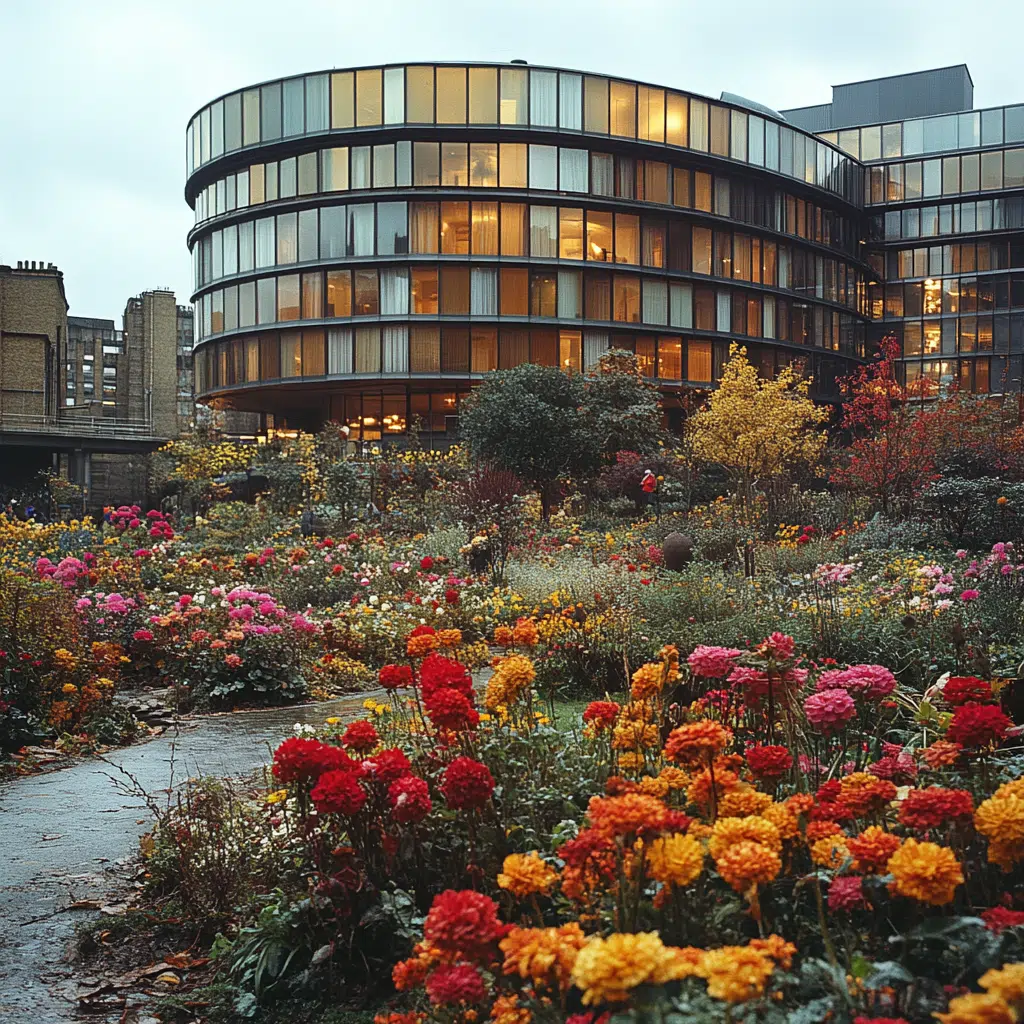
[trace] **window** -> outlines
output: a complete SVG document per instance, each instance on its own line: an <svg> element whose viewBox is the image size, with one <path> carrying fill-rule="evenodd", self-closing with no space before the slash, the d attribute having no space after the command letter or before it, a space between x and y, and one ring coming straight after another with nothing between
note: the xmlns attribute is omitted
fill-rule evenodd
<svg viewBox="0 0 1024 1024"><path fill-rule="evenodd" d="M441 333L441 373L468 373L470 364L469 341L469 328L455 327L443 327Z"/></svg>
<svg viewBox="0 0 1024 1024"><path fill-rule="evenodd" d="M612 214L587 210L587 260L602 262L612 262L613 252Z"/></svg>
<svg viewBox="0 0 1024 1024"><path fill-rule="evenodd" d="M389 68L384 71L384 102L383 119L385 124L400 124L405 122L405 97L404 92L405 68Z"/></svg>
<svg viewBox="0 0 1024 1024"><path fill-rule="evenodd" d="M345 206L323 207L320 213L320 259L329 259L342 257L346 255L346 228L347 210Z"/></svg>
<svg viewBox="0 0 1024 1024"><path fill-rule="evenodd" d="M440 207L441 227L441 252L447 254L468 254L469 250L470 229L469 224L469 204L465 202L443 202Z"/></svg>
<svg viewBox="0 0 1024 1024"><path fill-rule="evenodd" d="M356 71L356 126L378 125L382 123L382 76L380 68Z"/></svg>
<svg viewBox="0 0 1024 1024"><path fill-rule="evenodd" d="M280 138L282 129L281 90L281 82L261 87L260 92L260 107L261 141L268 141ZM208 115L208 110L203 112Z"/></svg>
<svg viewBox="0 0 1024 1024"><path fill-rule="evenodd" d="M355 350L354 367L355 373L379 373L381 368L380 333L378 327L360 327L355 329ZM366 417L364 421L369 425L373 425L370 421L371 417Z"/></svg>
<svg viewBox="0 0 1024 1024"><path fill-rule="evenodd" d="M637 98L638 120L638 138L659 142L665 142L665 94L663 90L639 85Z"/></svg>
<svg viewBox="0 0 1024 1024"><path fill-rule="evenodd" d="M260 279L257 283L257 299L258 323L263 324L275 322L277 313L276 286L276 280L272 277Z"/></svg>
<svg viewBox="0 0 1024 1024"><path fill-rule="evenodd" d="M533 271L530 275L530 315L534 317L555 317L557 313L557 275L553 273L540 271Z"/></svg>
<svg viewBox="0 0 1024 1024"><path fill-rule="evenodd" d="M564 192L588 192L587 162L588 154L587 150L563 148L559 151L560 173L559 189Z"/></svg>
<svg viewBox="0 0 1024 1024"><path fill-rule="evenodd" d="M638 276L615 274L613 284L613 319L622 322L640 322L640 285Z"/></svg>
<svg viewBox="0 0 1024 1024"><path fill-rule="evenodd" d="M297 261L297 217L296 213L277 215L277 264L289 264Z"/></svg>
<svg viewBox="0 0 1024 1024"><path fill-rule="evenodd" d="M436 187L440 182L439 144L430 142L413 142L413 182L414 186Z"/></svg>
<svg viewBox="0 0 1024 1024"><path fill-rule="evenodd" d="M559 365L562 369L580 371L582 367L582 335L580 331L571 331L561 330L559 334Z"/></svg>
<svg viewBox="0 0 1024 1024"><path fill-rule="evenodd" d="M347 317L351 315L352 299L352 292L351 271L347 270L327 271L326 304L326 317Z"/></svg>
<svg viewBox="0 0 1024 1024"><path fill-rule="evenodd" d="M576 131L580 130L582 126L581 118L582 96L582 77L576 74L560 73L559 78L559 124L561 128Z"/></svg>
<svg viewBox="0 0 1024 1024"><path fill-rule="evenodd" d="M557 190L558 186L557 148L553 146L539 145L529 145L529 186L534 189Z"/></svg>
<svg viewBox="0 0 1024 1024"><path fill-rule="evenodd" d="M691 340L687 344L687 379L692 382L707 383L712 382L712 373L711 342Z"/></svg>
<svg viewBox="0 0 1024 1024"><path fill-rule="evenodd" d="M498 338L496 329L473 328L471 335L471 373L486 373L497 369L498 361Z"/></svg>
<svg viewBox="0 0 1024 1024"><path fill-rule="evenodd" d="M644 280L643 289L643 322L653 324L668 324L668 289L666 281L648 278Z"/></svg>
<svg viewBox="0 0 1024 1024"><path fill-rule="evenodd" d="M254 282L247 282L239 285L239 306L238 327L250 327L256 324L256 291Z"/></svg>
<svg viewBox="0 0 1024 1024"><path fill-rule="evenodd" d="M394 255L407 253L409 249L407 218L407 204L403 202L391 202L377 204L377 214L378 254L383 255Z"/></svg>
<svg viewBox="0 0 1024 1024"><path fill-rule="evenodd" d="M260 268L274 266L276 255L274 221L273 217L257 219L255 226L256 230L256 258L255 267Z"/></svg>
<svg viewBox="0 0 1024 1024"><path fill-rule="evenodd" d="M410 331L410 339L409 343L410 353L409 358L410 372L415 373L440 373L440 332L438 328L413 327Z"/></svg>
<svg viewBox="0 0 1024 1024"><path fill-rule="evenodd" d="M319 272L302 274L302 296L301 319L318 319L323 316L323 275Z"/></svg>
<svg viewBox="0 0 1024 1024"><path fill-rule="evenodd" d="M411 124L418 123L432 124L434 120L434 67L411 66L406 68L406 121Z"/></svg>
<svg viewBox="0 0 1024 1024"><path fill-rule="evenodd" d="M354 274L354 315L379 315L378 277L376 269L357 269Z"/></svg>
<svg viewBox="0 0 1024 1024"><path fill-rule="evenodd" d="M474 255L497 255L499 251L498 236L498 213L499 207L497 203L474 202L472 205L471 248Z"/></svg>
<svg viewBox="0 0 1024 1024"><path fill-rule="evenodd" d="M410 268L411 282L411 310L412 314L429 315L436 315L438 311L438 273L436 267L414 267Z"/></svg>
<svg viewBox="0 0 1024 1024"><path fill-rule="evenodd" d="M501 330L499 337L499 368L503 369L512 368L529 361L529 333L525 330Z"/></svg>
<svg viewBox="0 0 1024 1024"><path fill-rule="evenodd" d="M463 187L467 186L469 177L468 168L468 148L466 143L452 142L441 143L441 185Z"/></svg>
<svg viewBox="0 0 1024 1024"><path fill-rule="evenodd" d="M498 124L498 105L497 68L469 68L469 120L471 124Z"/></svg>
<svg viewBox="0 0 1024 1024"><path fill-rule="evenodd" d="M536 257L548 257L553 258L557 256L558 211L556 207L530 206L530 255Z"/></svg>
<svg viewBox="0 0 1024 1024"><path fill-rule="evenodd" d="M522 125L527 123L527 72L525 68L516 68L502 67L500 71L500 101L499 108L501 124L515 124Z"/></svg>
<svg viewBox="0 0 1024 1024"><path fill-rule="evenodd" d="M584 113L583 122L585 131L595 133L608 134L609 129L608 80L587 75L584 79Z"/></svg>
<svg viewBox="0 0 1024 1024"><path fill-rule="evenodd" d="M515 203L501 203L500 208L500 219L501 255L522 256L527 255L527 208L525 204Z"/></svg>
<svg viewBox="0 0 1024 1024"><path fill-rule="evenodd" d="M354 126L354 74L350 72L339 72L331 75L331 128L350 128Z"/></svg>
<svg viewBox="0 0 1024 1024"><path fill-rule="evenodd" d="M409 223L410 251L415 254L436 254L439 250L440 223L439 212L439 205L435 203L410 203L409 208Z"/></svg>
<svg viewBox="0 0 1024 1024"><path fill-rule="evenodd" d="M349 178L348 147L336 147L321 150L321 170L322 190L326 192L347 190ZM251 169L250 181L252 182L252 173ZM262 172L260 177L262 185Z"/></svg>
<svg viewBox="0 0 1024 1024"><path fill-rule="evenodd" d="M500 272L500 315L505 316L527 316L529 311L529 294L528 271L522 268L501 267Z"/></svg>
<svg viewBox="0 0 1024 1024"><path fill-rule="evenodd" d="M299 275L283 275L278 278L277 295L277 318L280 322L299 319L299 312L300 304Z"/></svg>
<svg viewBox="0 0 1024 1024"><path fill-rule="evenodd" d="M493 188L498 186L498 148L496 143L470 143L469 148L469 178L471 187L486 187Z"/></svg>
<svg viewBox="0 0 1024 1024"><path fill-rule="evenodd" d="M409 274L407 268L383 268L380 273L380 307L382 315L407 315L409 311Z"/></svg>
<svg viewBox="0 0 1024 1024"><path fill-rule="evenodd" d="M630 83L612 82L610 87L611 129L611 134L631 138L636 138L636 86Z"/></svg>
<svg viewBox="0 0 1024 1024"><path fill-rule="evenodd" d="M471 272L470 293L470 313L475 316L493 316L498 314L498 280L497 271L492 268L473 268Z"/></svg>
<svg viewBox="0 0 1024 1024"><path fill-rule="evenodd" d="M290 331L282 332L280 339L280 377L285 378L302 376L301 331Z"/></svg>
<svg viewBox="0 0 1024 1024"><path fill-rule="evenodd" d="M500 147L499 184L501 188L527 188L527 144L515 143L501 143Z"/></svg>
<svg viewBox="0 0 1024 1024"><path fill-rule="evenodd" d="M712 154L729 157L730 111L726 108L713 103L710 107L710 150Z"/></svg>
<svg viewBox="0 0 1024 1024"><path fill-rule="evenodd" d="M440 271L440 313L444 315L468 315L470 311L470 272L468 267L457 267L441 266Z"/></svg>
<svg viewBox="0 0 1024 1024"><path fill-rule="evenodd" d="M584 256L583 249L583 208L573 208L561 207L559 211L559 257L565 259L582 260Z"/></svg>
<svg viewBox="0 0 1024 1024"><path fill-rule="evenodd" d="M579 319L582 314L582 303L581 274L577 271L559 271L557 283L557 314L560 319Z"/></svg>
<svg viewBox="0 0 1024 1024"><path fill-rule="evenodd" d="M385 145L374 145L373 150L373 188L392 188L396 185L395 166L395 147L391 144Z"/></svg>
<svg viewBox="0 0 1024 1024"><path fill-rule="evenodd" d="M467 116L467 82L466 69L462 67L438 67L436 72L437 80L437 101L436 123L441 124L465 124Z"/></svg>
<svg viewBox="0 0 1024 1024"><path fill-rule="evenodd" d="M553 127L557 125L557 92L558 78L557 73L539 70L530 70L530 124L537 126L548 126Z"/></svg>
<svg viewBox="0 0 1024 1024"><path fill-rule="evenodd" d="M611 196L615 194L614 158L611 154L592 153L591 158L591 191L597 195Z"/></svg>
<svg viewBox="0 0 1024 1024"><path fill-rule="evenodd" d="M640 234L639 219L637 215L616 213L615 218L615 262L638 265L640 261Z"/></svg>
<svg viewBox="0 0 1024 1024"><path fill-rule="evenodd" d="M374 209L373 204L361 204L348 207L348 254L355 256L372 256L374 252Z"/></svg>

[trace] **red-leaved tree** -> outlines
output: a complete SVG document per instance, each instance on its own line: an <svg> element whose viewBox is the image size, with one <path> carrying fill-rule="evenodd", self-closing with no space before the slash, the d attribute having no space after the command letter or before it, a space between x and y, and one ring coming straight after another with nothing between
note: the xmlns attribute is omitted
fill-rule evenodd
<svg viewBox="0 0 1024 1024"><path fill-rule="evenodd" d="M851 437L850 445L842 454L840 462L832 471L830 478L834 484L852 493L871 497L885 513L905 509L925 486L937 477L934 448L927 418L921 415L918 401L922 392L900 384L895 374L895 361L899 354L899 344L889 336L883 339L876 359L840 382L844 395L841 424Z"/></svg>

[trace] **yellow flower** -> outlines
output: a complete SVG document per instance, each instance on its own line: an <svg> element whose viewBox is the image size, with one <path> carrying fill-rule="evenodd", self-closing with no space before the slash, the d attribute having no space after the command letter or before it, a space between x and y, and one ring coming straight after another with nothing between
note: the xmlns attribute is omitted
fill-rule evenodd
<svg viewBox="0 0 1024 1024"><path fill-rule="evenodd" d="M530 1024L533 1018L530 1010L519 1005L517 996L513 994L502 994L495 999L490 1012L490 1019L496 1024Z"/></svg>
<svg viewBox="0 0 1024 1024"><path fill-rule="evenodd" d="M282 802L288 798L288 789L281 789L267 794L264 801L268 804L276 804Z"/></svg>
<svg viewBox="0 0 1024 1024"><path fill-rule="evenodd" d="M1020 1004L1024 1004L1024 963L1019 962L1005 965L1000 969L991 969L981 976L978 983L985 990L1012 1004L1017 1004L1016 1009L1022 1009Z"/></svg>
<svg viewBox="0 0 1024 1024"><path fill-rule="evenodd" d="M992 994L969 994L955 998L950 1001L947 1013L934 1013L935 1017L944 1024L1017 1024L1018 1016L999 996Z"/></svg>
<svg viewBox="0 0 1024 1024"><path fill-rule="evenodd" d="M523 655L513 654L499 659L488 682L484 703L489 710L493 711L499 706L508 706L530 689L536 677L536 672L532 661Z"/></svg>
<svg viewBox="0 0 1024 1024"><path fill-rule="evenodd" d="M338 724L342 721L339 717L333 716L329 717L325 720L325 724L333 726Z"/></svg>
<svg viewBox="0 0 1024 1024"><path fill-rule="evenodd" d="M78 689L76 685L71 683L67 683L62 686L62 692L66 694L74 694L78 692Z"/></svg>
<svg viewBox="0 0 1024 1024"><path fill-rule="evenodd" d="M441 646L449 648L459 646L462 642L462 634L461 630L455 628L439 630L437 634L438 640Z"/></svg>
<svg viewBox="0 0 1024 1024"><path fill-rule="evenodd" d="M579 951L586 943L587 939L576 921L557 928L523 928L513 927L499 945L504 957L503 969L505 974L516 974L524 980L529 979L537 985L551 986L563 991L569 987L572 971Z"/></svg>
<svg viewBox="0 0 1024 1024"><path fill-rule="evenodd" d="M957 886L963 883L964 877L959 863L951 850L930 842L922 842L909 837L889 859L887 869L894 878L890 886L895 893L933 905L945 905L953 900Z"/></svg>
<svg viewBox="0 0 1024 1024"><path fill-rule="evenodd" d="M743 817L762 814L765 809L772 805L772 798L768 795L748 786L741 786L723 795L718 805L718 814L725 817Z"/></svg>
<svg viewBox="0 0 1024 1024"><path fill-rule="evenodd" d="M773 960L766 954L748 947L736 946L728 946L708 951L702 957L699 968L699 975L706 979L708 995L730 1003L737 1003L760 997L764 994L765 986L775 967Z"/></svg>
<svg viewBox="0 0 1024 1024"><path fill-rule="evenodd" d="M660 798L664 798L669 793L670 789L668 781L660 777L654 777L646 776L639 780L640 790L642 793Z"/></svg>
<svg viewBox="0 0 1024 1024"><path fill-rule="evenodd" d="M646 663L633 673L631 694L632 700L643 700L654 696L661 691L663 683L663 666L658 663Z"/></svg>
<svg viewBox="0 0 1024 1024"><path fill-rule="evenodd" d="M712 828L709 850L713 857L718 858L737 842L746 841L758 843L777 853L781 851L782 845L778 829L768 820L759 816L725 817L717 819Z"/></svg>
<svg viewBox="0 0 1024 1024"><path fill-rule="evenodd" d="M508 890L514 895L521 898L532 894L547 893L559 878L558 872L542 860L536 850L526 854L511 854L504 859L502 872L497 875L497 882L500 888Z"/></svg>
<svg viewBox="0 0 1024 1024"><path fill-rule="evenodd" d="M634 988L644 984L661 984L692 973L671 948L664 946L657 932L631 934L615 933L605 938L593 937L578 954L572 972L573 983L583 992L582 1000L585 1005L595 1005L606 1002L624 1002Z"/></svg>
<svg viewBox="0 0 1024 1024"><path fill-rule="evenodd" d="M646 850L647 871L651 878L668 885L685 886L692 884L701 873L704 861L704 851L700 841L690 836L679 833L655 839Z"/></svg>
<svg viewBox="0 0 1024 1024"><path fill-rule="evenodd" d="M1024 857L1024 794L1019 794L1014 782L1000 787L991 797L980 804L975 813L974 820L977 831L986 836L990 842L988 854L989 861L1000 865L1009 871L1013 864Z"/></svg>

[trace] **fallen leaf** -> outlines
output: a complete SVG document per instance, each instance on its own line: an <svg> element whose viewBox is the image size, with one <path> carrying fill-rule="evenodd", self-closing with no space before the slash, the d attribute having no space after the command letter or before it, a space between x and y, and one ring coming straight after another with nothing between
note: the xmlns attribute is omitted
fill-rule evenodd
<svg viewBox="0 0 1024 1024"><path fill-rule="evenodd" d="M72 902L66 909L71 910L96 910L100 909L101 905L100 901L93 899L85 899Z"/></svg>
<svg viewBox="0 0 1024 1024"><path fill-rule="evenodd" d="M181 983L180 977L176 974L167 970L155 978L155 983L176 986Z"/></svg>

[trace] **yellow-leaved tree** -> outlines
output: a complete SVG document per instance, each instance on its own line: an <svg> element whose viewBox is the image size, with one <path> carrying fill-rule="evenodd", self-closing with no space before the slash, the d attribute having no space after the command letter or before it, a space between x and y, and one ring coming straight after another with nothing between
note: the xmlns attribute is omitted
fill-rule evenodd
<svg viewBox="0 0 1024 1024"><path fill-rule="evenodd" d="M815 468L827 441L826 431L817 429L828 417L827 411L817 406L807 395L811 381L790 367L785 367L771 380L761 378L748 360L746 349L732 344L729 361L723 366L720 384L703 408L688 421L689 437L695 456L704 461L721 465L733 479L738 495L746 505L752 500L755 482L767 489L775 477L802 466Z"/></svg>

